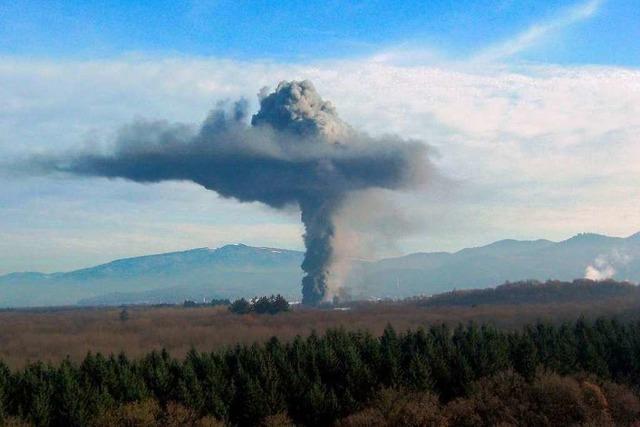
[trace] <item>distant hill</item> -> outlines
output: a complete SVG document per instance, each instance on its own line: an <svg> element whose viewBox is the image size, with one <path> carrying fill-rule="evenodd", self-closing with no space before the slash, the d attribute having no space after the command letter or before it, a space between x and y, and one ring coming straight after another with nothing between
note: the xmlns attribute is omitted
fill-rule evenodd
<svg viewBox="0 0 640 427"><path fill-rule="evenodd" d="M218 297L233 298L249 295L279 293L294 299L298 296L298 285L302 276L300 269L303 254L297 251L269 248L259 248L238 244L214 249L202 248L185 251L117 260L106 264L65 273L44 274L36 273L15 273L0 277L0 306L29 306L87 304L110 304L180 302L186 299L197 299Z"/></svg>
<svg viewBox="0 0 640 427"><path fill-rule="evenodd" d="M234 298L279 293L294 301L299 299L300 291L302 252L273 248L252 247L239 244L214 249L202 248L185 251L117 260L106 264L65 273L14 273L0 277L0 307L13 307L82 304L86 305L179 302L185 299L201 300L205 298ZM610 278L640 282L640 232L626 238L611 237L595 234L581 234L560 242L544 240L527 241L503 240L481 247L469 248L456 252L417 253L373 262L356 261L347 282L347 289L353 298L363 299L388 297L401 298L417 295L429 295L457 289L485 288L506 282L533 279L543 281L550 279L569 281L589 275L594 278Z"/></svg>
<svg viewBox="0 0 640 427"><path fill-rule="evenodd" d="M609 278L636 282L640 281L640 232L626 238L611 237L595 234L583 233L561 242L542 240L529 241L503 240L481 247L469 248L453 253L417 253L397 258L387 259L366 265L356 265L351 278L353 296L406 297L422 294L434 294L456 289L486 288L506 282L532 279L542 281L553 279L567 281L584 277L588 271L593 279Z"/></svg>

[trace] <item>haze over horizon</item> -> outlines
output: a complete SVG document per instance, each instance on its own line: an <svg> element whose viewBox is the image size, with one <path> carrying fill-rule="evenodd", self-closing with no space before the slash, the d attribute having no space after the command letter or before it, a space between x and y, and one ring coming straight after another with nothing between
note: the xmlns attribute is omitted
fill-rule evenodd
<svg viewBox="0 0 640 427"><path fill-rule="evenodd" d="M175 5L159 1L147 6L116 2L105 10L88 4L37 2L0 6L0 156L10 160L38 153L59 152L80 147L105 147L112 143L122 125L140 119L199 124L218 101L246 97L251 114L258 110L257 92L266 85L273 90L280 80L310 79L346 122L375 137L392 134L429 143L433 162L444 178L422 193L391 195L394 207L403 213L407 234L378 241L370 255L378 257L420 251L455 250L509 238L563 240L583 231L626 237L640 230L639 188L640 148L637 143L640 121L640 12L632 0L575 1L569 2L502 1L488 7L485 2L406 2L392 9L379 2L324 5L320 2L266 4L196 1ZM279 212L256 203L244 204L222 198L186 181L147 185L95 177L89 180L57 176L31 177L0 173L0 274L18 271L67 271L120 258L235 242L251 245L303 249L298 211ZM383 228L389 218L382 215L367 225ZM171 32L161 31L175 21Z"/></svg>

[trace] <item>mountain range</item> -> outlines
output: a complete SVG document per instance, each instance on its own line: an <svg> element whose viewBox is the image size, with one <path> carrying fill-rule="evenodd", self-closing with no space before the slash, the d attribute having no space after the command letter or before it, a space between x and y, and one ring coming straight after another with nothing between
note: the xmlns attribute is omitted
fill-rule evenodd
<svg viewBox="0 0 640 427"><path fill-rule="evenodd" d="M73 305L108 305L181 302L186 299L235 298L279 293L292 300L299 300L300 291L302 252L275 248L254 247L236 244L213 249L205 248L116 260L102 265L63 273L16 273L0 276L0 307L15 307ZM612 237L584 232L564 241L535 240L531 241L503 240L484 246L464 249L453 253L443 252L416 253L400 257L371 261L354 260L345 288L350 297L359 299L382 298L399 298L443 292L448 290L492 287L508 281L557 279L564 280L586 277L596 279L612 278L640 282L640 232L626 238Z"/></svg>

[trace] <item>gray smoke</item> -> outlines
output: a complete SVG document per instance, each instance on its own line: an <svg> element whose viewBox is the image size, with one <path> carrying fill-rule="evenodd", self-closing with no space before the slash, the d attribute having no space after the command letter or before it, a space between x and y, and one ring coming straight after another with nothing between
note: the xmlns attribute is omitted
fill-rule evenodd
<svg viewBox="0 0 640 427"><path fill-rule="evenodd" d="M44 156L34 160L41 169L79 175L129 179L138 182L150 183L168 180L189 180L223 196L246 202L258 201L275 208L298 204L305 229L304 240L306 252L302 265L305 275L302 284L303 304L316 305L328 296L328 281L331 265L335 261L332 243L336 231L335 218L344 202L355 192L373 188L396 189L405 188L422 180L429 166L425 145L416 141L407 141L394 137L373 138L354 130L340 119L330 103L322 100L309 81L280 83L274 93L260 95L260 108L248 125L247 102L242 99L231 106L221 104L211 112L199 129L159 122L139 122L125 127L120 132L113 150L108 153L78 153L62 156Z"/></svg>

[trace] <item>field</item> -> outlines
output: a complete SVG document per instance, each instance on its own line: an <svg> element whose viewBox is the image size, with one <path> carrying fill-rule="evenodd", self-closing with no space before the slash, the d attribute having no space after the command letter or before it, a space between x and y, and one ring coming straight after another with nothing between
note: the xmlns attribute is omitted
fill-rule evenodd
<svg viewBox="0 0 640 427"><path fill-rule="evenodd" d="M444 322L452 325L474 321L480 323L488 322L500 328L512 329L537 320L549 320L556 321L573 320L580 316L591 318L603 315L612 315L628 320L638 318L640 302L632 298L610 298L596 302L541 304L452 306L425 307L413 302L359 303L347 311L295 308L291 312L274 315L234 315L224 307L127 307L128 320L120 320L121 308L70 308L51 310L8 310L0 312L0 359L12 368L20 368L30 361L42 361L56 363L68 356L75 361L81 360L89 351L107 354L125 352L128 357L136 358L156 349L166 348L173 356L182 357L192 347L200 351L209 351L242 343L262 342L274 336L287 341L298 335L304 336L314 330L320 333L329 328L342 327L351 330L367 330L379 335L388 323L400 331Z"/></svg>

